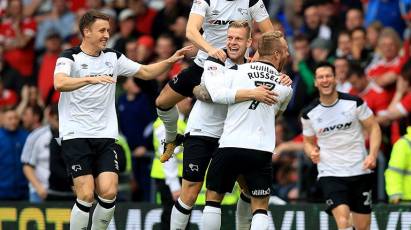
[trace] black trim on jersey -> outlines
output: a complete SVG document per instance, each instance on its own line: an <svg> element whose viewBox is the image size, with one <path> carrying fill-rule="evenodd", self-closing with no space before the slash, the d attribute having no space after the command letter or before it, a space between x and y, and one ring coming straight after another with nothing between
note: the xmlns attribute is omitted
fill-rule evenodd
<svg viewBox="0 0 411 230"><path fill-rule="evenodd" d="M257 5L258 0L250 0L249 3L249 8L253 7L256 3Z"/></svg>
<svg viewBox="0 0 411 230"><path fill-rule="evenodd" d="M275 68L275 66L271 63L263 61L255 61L257 62L269 65Z"/></svg>
<svg viewBox="0 0 411 230"><path fill-rule="evenodd" d="M74 59L73 55L76 54L80 53L81 51L80 47L78 46L74 47L73 47L65 50L61 52L60 56L58 57L62 57L67 58L73 61L74 61Z"/></svg>
<svg viewBox="0 0 411 230"><path fill-rule="evenodd" d="M354 96L346 93L338 92L338 95L339 99L348 100L356 101L357 107L361 106L364 102L360 97Z"/></svg>
<svg viewBox="0 0 411 230"><path fill-rule="evenodd" d="M114 52L116 55L118 60L122 54L116 50L109 48L105 48L103 51L104 53L109 52Z"/></svg>
<svg viewBox="0 0 411 230"><path fill-rule="evenodd" d="M253 215L260 214L268 215L268 211L263 209L258 209L254 211L253 214Z"/></svg>
<svg viewBox="0 0 411 230"><path fill-rule="evenodd" d="M206 60L214 62L223 66L225 66L225 63L218 59L213 57L209 56Z"/></svg>
<svg viewBox="0 0 411 230"><path fill-rule="evenodd" d="M221 203L220 202L212 201L206 201L205 206L208 206L217 208L221 208Z"/></svg>
<svg viewBox="0 0 411 230"><path fill-rule="evenodd" d="M210 0L205 0L205 1L210 7Z"/></svg>
<svg viewBox="0 0 411 230"><path fill-rule="evenodd" d="M236 64L231 67L228 69L237 70L238 70L238 65Z"/></svg>
<svg viewBox="0 0 411 230"><path fill-rule="evenodd" d="M303 118L308 120L309 119L308 114L311 110L312 110L317 106L321 103L320 102L318 98L316 99L306 107L302 110L302 116Z"/></svg>

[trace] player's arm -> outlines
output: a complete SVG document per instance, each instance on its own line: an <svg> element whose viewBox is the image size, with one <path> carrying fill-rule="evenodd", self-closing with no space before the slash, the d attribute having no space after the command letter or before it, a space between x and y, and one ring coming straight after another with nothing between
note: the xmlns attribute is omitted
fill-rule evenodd
<svg viewBox="0 0 411 230"><path fill-rule="evenodd" d="M71 77L64 73L56 73L54 77L54 86L57 91L63 92L67 92L75 90L89 84L104 84L115 83L116 81L113 77L109 76L100 76L92 77L88 76L84 77Z"/></svg>
<svg viewBox="0 0 411 230"><path fill-rule="evenodd" d="M193 48L193 46L186 46L181 49L177 50L174 54L174 55L167 59L160 62L155 63L147 65L141 65L133 76L144 80L150 80L154 79L163 73L169 70L173 65L173 64L182 59L183 59L185 54Z"/></svg>
<svg viewBox="0 0 411 230"><path fill-rule="evenodd" d="M259 0L250 8L251 14L253 18L257 23L257 25L259 29L262 33L275 31L274 30L274 28L269 17L269 15L264 4L262 0ZM257 60L259 56L259 55L257 50L253 57L253 60Z"/></svg>
<svg viewBox="0 0 411 230"><path fill-rule="evenodd" d="M370 144L369 150L369 154L365 160L364 163L364 168L370 169L375 168L376 164L376 161L380 147L381 143L381 132L379 124L376 121L373 115L369 116L366 120L360 120L361 123L364 129L365 129L369 136Z"/></svg>
<svg viewBox="0 0 411 230"><path fill-rule="evenodd" d="M312 163L319 163L320 159L320 150L318 146L316 144L316 140L315 136L309 136L303 135L304 151L309 158L314 162Z"/></svg>

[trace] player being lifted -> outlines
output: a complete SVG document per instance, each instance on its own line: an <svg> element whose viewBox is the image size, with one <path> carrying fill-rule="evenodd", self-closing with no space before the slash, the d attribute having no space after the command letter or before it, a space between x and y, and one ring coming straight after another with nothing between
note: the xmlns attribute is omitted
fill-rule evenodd
<svg viewBox="0 0 411 230"><path fill-rule="evenodd" d="M227 0L194 0L192 6L186 29L186 36L199 50L193 64L179 74L176 78L172 80L165 86L156 100L157 112L164 124L166 129L165 148L164 152L160 160L163 162L167 161L172 155L175 147L181 144L183 140L182 136L177 134L177 128L178 112L175 105L184 98L193 96L192 92L194 87L200 83L203 70L204 61L210 56L224 62L226 58L226 54L224 50L227 30L230 23L236 20L248 21L251 24L254 19L262 32L273 31L273 27L266 9L262 0L237 0L233 1ZM200 32L201 28L204 31L202 36Z"/></svg>
<svg viewBox="0 0 411 230"><path fill-rule="evenodd" d="M268 229L269 220L267 213L270 190L272 182L272 168L271 159L275 144L275 117L285 110L292 95L292 88L280 84L280 71L286 62L289 54L286 40L280 31L264 33L258 42L258 51L260 55L256 62L240 65L237 70L228 70L223 78L217 73L210 73L210 77L205 78L205 84L214 103L229 104L219 148L210 163L207 179L206 205L203 212L203 229L220 229L221 223L221 210L220 205L225 193L231 191L239 175L243 175L251 197L252 220L251 229ZM257 86L264 86L271 90L275 91L278 96L278 102L274 104L267 104L256 101L236 103L232 93L240 89L251 89ZM211 63L204 68L214 69L215 64Z"/></svg>
<svg viewBox="0 0 411 230"><path fill-rule="evenodd" d="M205 100L210 102L208 94L204 86L200 85L195 87L194 93L199 100L197 100L189 116L184 142L183 171L182 192L173 209L171 219L171 229L184 229L187 224L189 219L189 215L203 184L205 173L210 161L218 146L218 141L223 129L223 125L227 112L227 106L223 105L204 102L200 100ZM202 81L212 73L220 72L219 75L223 76L226 69L233 69L237 68L237 64L242 64L246 61L244 56L247 49L251 44L250 25L245 21L235 21L229 25L226 44L228 57L224 63L218 59L210 57L206 60L204 65L207 66L209 62L213 63L212 68L205 69L203 73ZM275 103L274 92L262 87L258 88L254 87L253 89L241 89L234 92L235 101L238 102L255 99L270 104ZM251 208L243 201L247 199L240 199L238 203L237 214L241 216L247 216L241 213L246 212ZM289 78L282 78L285 83L290 83ZM245 221L244 225L249 225L249 221ZM195 165L195 170L192 169Z"/></svg>

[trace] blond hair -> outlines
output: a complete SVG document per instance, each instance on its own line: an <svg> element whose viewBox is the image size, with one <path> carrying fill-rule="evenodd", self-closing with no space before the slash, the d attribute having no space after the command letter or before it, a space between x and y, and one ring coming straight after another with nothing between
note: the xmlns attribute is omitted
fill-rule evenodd
<svg viewBox="0 0 411 230"><path fill-rule="evenodd" d="M246 21L232 21L234 22L230 23L228 29L233 28L245 28L247 31L247 39L251 37L251 28L248 22Z"/></svg>
<svg viewBox="0 0 411 230"><path fill-rule="evenodd" d="M260 56L268 56L273 55L275 51L277 51L281 52L281 39L285 37L281 31L272 31L274 32L269 32L263 33L258 42L258 52Z"/></svg>

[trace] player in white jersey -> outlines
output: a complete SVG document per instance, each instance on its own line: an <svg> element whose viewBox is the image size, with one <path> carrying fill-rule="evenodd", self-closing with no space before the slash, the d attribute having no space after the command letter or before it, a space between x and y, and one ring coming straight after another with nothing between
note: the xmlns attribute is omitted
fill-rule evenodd
<svg viewBox="0 0 411 230"><path fill-rule="evenodd" d="M61 92L59 103L59 114L60 138L62 138L62 152L71 175L72 176L77 199L72 211L70 221L70 229L87 229L90 208L94 200L94 194L97 194L98 202L93 214L91 229L106 229L113 215L114 211L118 180L118 163L116 153L113 148L115 139L118 135L117 119L115 108L115 83L118 76L124 76L137 77L143 79L152 79L169 69L177 61L183 58L185 53L192 47L186 47L178 51L170 58L161 62L148 65L141 65L128 59L122 54L111 49L105 49L109 35L109 16L93 10L83 15L79 22L79 26L83 39L80 46L63 51L57 61L54 73L54 87Z"/></svg>
<svg viewBox="0 0 411 230"><path fill-rule="evenodd" d="M209 55L223 62L225 61L226 55L223 49L225 45L226 35L229 24L235 20L247 21L251 24L254 19L262 32L273 31L273 27L266 9L262 0L194 0L192 6L186 29L186 36L199 50L193 64L181 72L177 77L173 79L165 86L156 100L157 112L160 118L164 123L166 129L165 150L161 160L163 162L169 159L174 151L175 146L180 145L183 139L181 135L177 135L177 125L178 113L175 104L184 98L193 96L192 91L195 86L200 84L204 62ZM200 32L201 28L204 31L202 36Z"/></svg>
<svg viewBox="0 0 411 230"><path fill-rule="evenodd" d="M327 212L333 215L339 229L353 229L350 222L350 212L351 212L355 229L365 230L370 228L371 215L371 171L376 165L376 160L381 141L381 132L379 126L375 120L372 112L364 101L360 98L343 93L337 92L334 66L328 63L322 63L315 69L315 85L319 91L319 98L303 110L302 119L305 152L318 167L318 173L319 183L322 189L327 206ZM370 150L368 155L365 145L363 130L369 135L370 145Z"/></svg>
<svg viewBox="0 0 411 230"><path fill-rule="evenodd" d="M211 161L208 171L206 182L207 186L206 203L203 212L203 229L220 229L221 223L221 211L220 204L226 192L232 191L235 182L239 175L243 175L251 197L251 207L253 215L250 229L268 229L269 218L267 212L272 180L272 165L271 160L275 145L275 117L285 110L292 95L292 90L290 86L280 85L280 74L278 70L282 69L288 58L288 46L283 34L279 31L263 33L258 42L259 57L256 62L239 65L237 70L227 70L224 77L219 77L217 72L211 73L209 78L205 78L205 84L214 103L229 104L223 132L220 141L218 150ZM278 102L274 104L267 104L256 101L235 103L235 92L239 89L251 89L257 86L264 86L278 94Z"/></svg>
<svg viewBox="0 0 411 230"><path fill-rule="evenodd" d="M197 100L190 114L187 125L184 141L183 172L182 190L179 198L174 205L171 218L171 229L184 229L188 222L191 209L195 202L203 184L205 173L210 161L218 146L218 140L221 135L227 111L227 106L209 103ZM251 29L247 21L235 21L229 25L226 42L227 52L228 57L224 63L218 59L210 57L206 60L204 65L208 65L209 67L222 72L229 68L236 68L238 64L243 64L245 61L245 54L252 41L250 31ZM256 98L267 103L274 103L273 92L263 88L254 88L253 89L237 90L237 99L242 101ZM210 71L206 69L203 74L203 80ZM204 86L201 90L206 90Z"/></svg>

